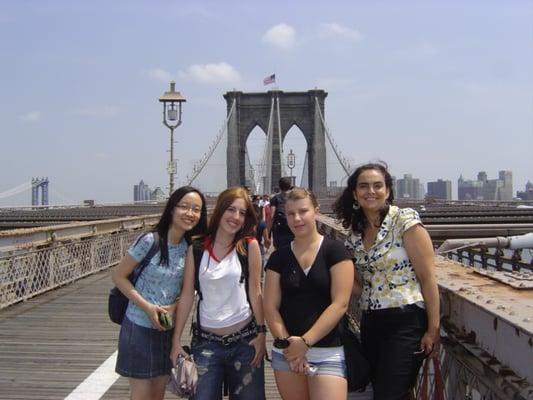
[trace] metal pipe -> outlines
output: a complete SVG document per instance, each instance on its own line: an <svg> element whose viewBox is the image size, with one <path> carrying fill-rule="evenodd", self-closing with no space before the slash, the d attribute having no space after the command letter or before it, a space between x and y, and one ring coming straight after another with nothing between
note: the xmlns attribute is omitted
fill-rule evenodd
<svg viewBox="0 0 533 400"><path fill-rule="evenodd" d="M487 247L516 249L529 248L533 248L533 233L528 233L523 235L506 237L479 238L461 239L446 239L441 246L437 249L436 253L441 254L462 249L476 247Z"/></svg>

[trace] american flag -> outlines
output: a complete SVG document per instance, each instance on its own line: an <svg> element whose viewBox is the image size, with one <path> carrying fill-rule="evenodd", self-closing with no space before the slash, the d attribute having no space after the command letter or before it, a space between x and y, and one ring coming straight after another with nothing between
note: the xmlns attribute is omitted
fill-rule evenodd
<svg viewBox="0 0 533 400"><path fill-rule="evenodd" d="M268 85L274 83L275 83L275 74L273 74L265 78L264 79L263 81L264 85Z"/></svg>

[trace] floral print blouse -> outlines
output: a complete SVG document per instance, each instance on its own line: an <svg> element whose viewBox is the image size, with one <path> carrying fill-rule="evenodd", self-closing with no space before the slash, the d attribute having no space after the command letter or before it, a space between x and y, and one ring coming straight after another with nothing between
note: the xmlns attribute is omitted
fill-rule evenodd
<svg viewBox="0 0 533 400"><path fill-rule="evenodd" d="M362 293L360 301L361 310L371 310L398 307L405 305L417 303L423 306L423 299L419 283L416 277L414 269L403 245L403 234L414 225L422 223L418 214L415 210L408 208L401 209L396 206L390 206L389 211L380 227L374 243L367 252L364 247L362 238L360 234L352 233L345 243L346 247L353 252L354 261L362 280Z"/></svg>

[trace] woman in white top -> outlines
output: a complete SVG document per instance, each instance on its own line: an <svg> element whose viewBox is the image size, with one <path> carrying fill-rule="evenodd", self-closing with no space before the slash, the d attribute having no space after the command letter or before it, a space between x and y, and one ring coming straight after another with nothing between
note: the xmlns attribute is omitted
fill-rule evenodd
<svg viewBox="0 0 533 400"><path fill-rule="evenodd" d="M201 259L196 273L194 256L197 252L191 245L186 256L184 281L177 313L170 360L175 364L178 354L185 354L181 341L182 332L193 304L196 276L199 287L199 302L191 346L199 377L195 399L205 400L222 399L223 378L227 379L230 399L264 399L264 369L263 360L266 349L261 287L260 283L261 265L260 248L253 235L257 219L247 192L242 187L234 187L226 190L219 195L209 223L208 233L201 246Z"/></svg>

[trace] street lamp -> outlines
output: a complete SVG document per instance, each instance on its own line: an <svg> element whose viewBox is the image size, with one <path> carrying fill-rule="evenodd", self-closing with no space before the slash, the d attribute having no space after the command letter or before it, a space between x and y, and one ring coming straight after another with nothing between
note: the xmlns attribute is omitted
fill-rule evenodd
<svg viewBox="0 0 533 400"><path fill-rule="evenodd" d="M293 175L292 171L295 166L296 155L294 154L292 148L287 156L287 165L290 170L290 172L291 182L294 187L295 184L295 177L293 177Z"/></svg>
<svg viewBox="0 0 533 400"><path fill-rule="evenodd" d="M166 91L158 100L163 103L163 124L170 129L170 160L168 164L167 170L169 174L169 198L174 190L174 176L177 171L176 163L174 160L174 154L173 147L174 141L173 137L175 128L181 125L182 107L182 103L187 101L180 93L175 91L175 81L170 81L170 91Z"/></svg>

